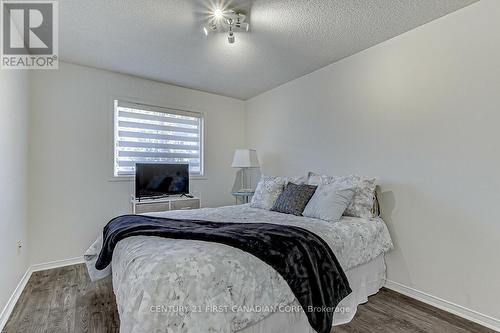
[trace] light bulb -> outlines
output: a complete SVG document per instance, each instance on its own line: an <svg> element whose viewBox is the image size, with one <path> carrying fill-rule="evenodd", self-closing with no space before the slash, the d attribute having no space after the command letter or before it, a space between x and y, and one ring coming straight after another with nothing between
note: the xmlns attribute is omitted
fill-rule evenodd
<svg viewBox="0 0 500 333"><path fill-rule="evenodd" d="M215 9L214 14L215 18L218 19L222 18L223 16L223 12L220 8L216 8L218 9Z"/></svg>
<svg viewBox="0 0 500 333"><path fill-rule="evenodd" d="M208 31L206 27L203 27L203 31L206 36L208 36Z"/></svg>

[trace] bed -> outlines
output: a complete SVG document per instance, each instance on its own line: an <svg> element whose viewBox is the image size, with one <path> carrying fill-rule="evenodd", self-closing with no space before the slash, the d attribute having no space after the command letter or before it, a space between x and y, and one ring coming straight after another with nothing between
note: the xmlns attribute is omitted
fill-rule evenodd
<svg viewBox="0 0 500 333"><path fill-rule="evenodd" d="M121 240L115 248L110 268L99 272L94 267L102 242L102 238L96 240L84 255L91 280L96 280L111 274L120 317L120 332L221 332L262 333L285 332L313 332L304 313L298 310L298 303L286 282L272 267L248 253L226 245L202 241L169 239L149 236L137 236ZM339 325L350 321L355 315L357 305L366 302L368 296L378 292L385 280L385 269L384 254L392 248L392 242L385 224L381 218L368 219L349 217L343 217L337 224L307 217L289 215L251 207L244 205L193 210L152 213L147 215L172 218L204 220L218 222L269 223L302 227L320 236L330 246L346 274L353 292L337 306L334 316L334 325Z"/></svg>

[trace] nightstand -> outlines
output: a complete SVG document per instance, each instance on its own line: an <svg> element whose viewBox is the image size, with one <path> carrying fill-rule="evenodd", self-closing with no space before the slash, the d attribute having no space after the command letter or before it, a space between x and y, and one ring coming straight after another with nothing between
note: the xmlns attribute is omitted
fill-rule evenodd
<svg viewBox="0 0 500 333"><path fill-rule="evenodd" d="M237 192L232 192L232 194L235 198L235 201L237 205L238 203L238 198L241 198L244 204L245 203L249 203L250 201L250 199L254 194L256 192L252 191L235 191Z"/></svg>

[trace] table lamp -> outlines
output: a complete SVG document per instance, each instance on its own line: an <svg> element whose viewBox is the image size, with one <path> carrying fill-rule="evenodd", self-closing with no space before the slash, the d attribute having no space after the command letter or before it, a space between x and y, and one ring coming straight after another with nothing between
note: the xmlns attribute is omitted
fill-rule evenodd
<svg viewBox="0 0 500 333"><path fill-rule="evenodd" d="M246 169L251 168L259 168L259 163L256 150L248 149L236 149L231 167L237 168L241 168L242 172L241 177L242 181L241 182L241 188L238 192L253 192L254 190L247 187L246 180Z"/></svg>

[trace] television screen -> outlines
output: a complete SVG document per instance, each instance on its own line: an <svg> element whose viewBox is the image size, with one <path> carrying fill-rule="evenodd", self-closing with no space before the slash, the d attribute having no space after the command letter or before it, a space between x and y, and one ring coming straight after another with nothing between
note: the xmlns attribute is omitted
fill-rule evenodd
<svg viewBox="0 0 500 333"><path fill-rule="evenodd" d="M136 166L135 189L135 194L136 198L153 197L178 194L189 194L189 164L151 164L137 163Z"/></svg>

